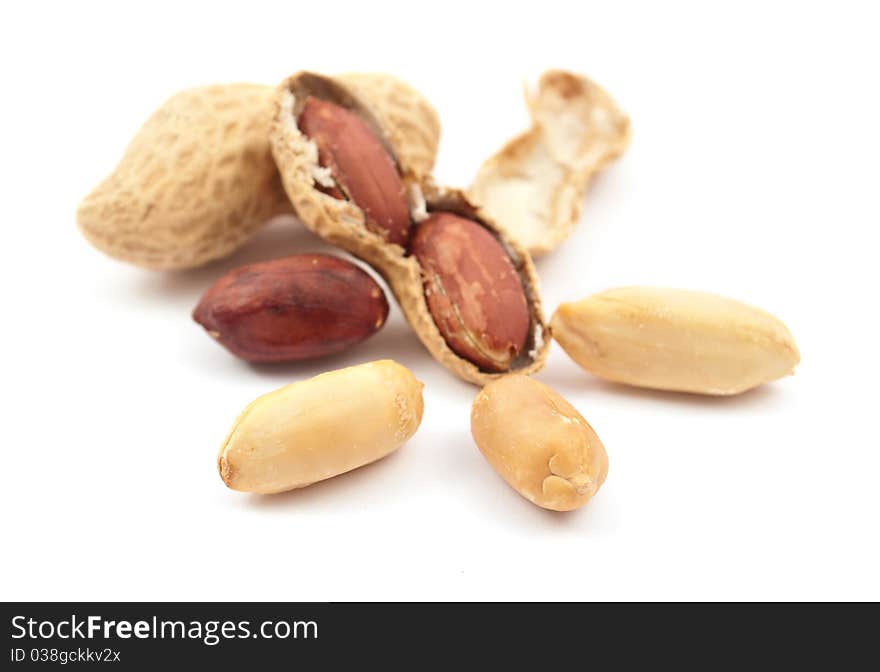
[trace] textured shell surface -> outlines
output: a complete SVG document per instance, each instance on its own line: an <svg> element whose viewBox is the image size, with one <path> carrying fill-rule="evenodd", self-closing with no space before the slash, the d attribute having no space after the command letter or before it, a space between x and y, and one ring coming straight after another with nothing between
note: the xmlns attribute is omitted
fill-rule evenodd
<svg viewBox="0 0 880 672"><path fill-rule="evenodd" d="M533 123L529 130L513 139L482 165L467 194L489 216L500 222L534 257L544 254L559 246L579 220L585 191L593 175L624 152L629 142L629 120L605 91L586 77L558 70L543 73L535 92L526 96Z"/></svg>
<svg viewBox="0 0 880 672"><path fill-rule="evenodd" d="M549 332L540 303L538 278L528 253L475 208L461 192L435 186L428 175L433 164L433 145L424 141L438 138L436 116L429 104L411 104L405 108L389 104L383 112L381 103L366 103L371 97L348 86L349 76L330 78L308 73L297 73L282 83L277 92L276 114L271 136L272 149L284 186L298 216L308 228L326 240L367 262L385 278L410 324L430 353L447 368L463 379L480 385L503 374L486 372L456 354L448 347L429 312L423 290L423 274L418 261L399 245L391 244L366 228L364 214L355 204L329 196L317 188L324 176L315 146L297 127L296 114L306 95L325 96L360 113L386 141L399 166L410 195L410 208L415 222L425 217L427 212L443 210L474 219L496 236L508 252L515 269L520 274L528 298L532 321L527 352L514 364L517 372L528 373L542 369L550 345ZM388 109L407 117L410 121L390 128L383 126L395 117ZM409 157L422 156L426 152L431 155L431 161L416 161L415 165L408 163ZM375 76L360 75L366 83ZM404 138L395 144L390 141L393 137ZM422 130L404 131L409 126ZM382 97L374 90L372 96Z"/></svg>
<svg viewBox="0 0 880 672"><path fill-rule="evenodd" d="M116 169L87 196L78 208L77 221L81 232L93 245L110 256L144 267L160 269L191 268L230 254L271 217L291 211L269 148L268 136L272 117L273 88L256 84L238 83L194 88L177 93L156 110L131 141Z"/></svg>

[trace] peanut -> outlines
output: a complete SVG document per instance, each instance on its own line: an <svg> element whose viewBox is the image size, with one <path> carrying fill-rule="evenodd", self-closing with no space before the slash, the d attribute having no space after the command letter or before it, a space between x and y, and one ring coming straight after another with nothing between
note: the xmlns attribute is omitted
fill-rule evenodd
<svg viewBox="0 0 880 672"><path fill-rule="evenodd" d="M149 269L189 269L228 255L244 244L267 219L293 211L283 187L268 143L273 115L273 87L254 84L227 84L195 88L179 92L154 112L131 142L116 169L84 199L77 211L78 228L91 244L108 255ZM347 73L338 78L368 101L382 123L390 145L399 146L398 158L404 158L414 175L428 174L436 156L441 126L435 110L411 86L385 73Z"/></svg>
<svg viewBox="0 0 880 672"><path fill-rule="evenodd" d="M616 382L643 387L715 395L737 394L791 373L801 358L792 334L781 321L760 309L718 295L694 291L645 287L627 287L603 292L574 303L563 304L556 310L551 323L553 337L580 366L597 376Z"/></svg>
<svg viewBox="0 0 880 672"><path fill-rule="evenodd" d="M366 272L346 260L324 254L303 254L238 268L221 277L203 296L192 315L216 340L238 357L255 362L302 360L339 352L367 338L382 327L388 314L388 305L382 289Z"/></svg>
<svg viewBox="0 0 880 672"><path fill-rule="evenodd" d="M449 347L456 353L487 371L498 372L507 371L526 346L531 323L528 306L521 280L503 247L486 229L475 222L449 212L434 212L418 226L410 250L417 258L423 270L426 301L433 319Z"/></svg>
<svg viewBox="0 0 880 672"><path fill-rule="evenodd" d="M256 399L241 414L221 447L218 460L219 473L228 487L238 491L268 494L299 488L352 470L382 458L397 449L417 431L423 412L422 385L408 369L391 360L381 360L325 373L311 379L291 384Z"/></svg>
<svg viewBox="0 0 880 672"><path fill-rule="evenodd" d="M399 169L403 171L404 181L411 179L417 181L430 174L435 163L441 132L441 123L436 110L417 90L403 80L386 73L370 73L356 72L339 74L334 79L343 86L370 111L392 151Z"/></svg>
<svg viewBox="0 0 880 672"><path fill-rule="evenodd" d="M567 401L550 388L525 376L512 374L500 378L485 386L473 402L471 418L472 435L482 454L503 479L521 495L540 507L557 511L567 511L582 507L599 489L607 476L608 460L605 448L593 429Z"/></svg>
<svg viewBox="0 0 880 672"><path fill-rule="evenodd" d="M275 122L271 134L271 146L289 198L305 227L374 267L388 283L410 325L433 356L457 376L482 385L503 372L531 373L543 367L549 346L549 333L541 307L537 274L527 253L507 236L499 225L483 216L459 191L436 186L429 174L438 132L437 118L419 95L394 95L395 105L381 104L365 78L356 86L343 77L333 78L302 72L292 75L279 87ZM374 214L399 198L398 183L385 172L392 163L406 192L407 232L400 226L394 236L386 229L377 234ZM355 139L349 154L331 148L345 137ZM330 124L317 123L321 110L329 110ZM331 132L322 140L320 126ZM444 234L450 217L454 222Z"/></svg>
<svg viewBox="0 0 880 672"><path fill-rule="evenodd" d="M329 169L335 183L324 187L327 193L337 198L348 198L364 211L367 228L385 238L388 242L405 246L409 236L410 218L406 194L395 162L378 138L357 114L339 105L310 96L306 100L298 120L299 129L317 145L320 166Z"/></svg>

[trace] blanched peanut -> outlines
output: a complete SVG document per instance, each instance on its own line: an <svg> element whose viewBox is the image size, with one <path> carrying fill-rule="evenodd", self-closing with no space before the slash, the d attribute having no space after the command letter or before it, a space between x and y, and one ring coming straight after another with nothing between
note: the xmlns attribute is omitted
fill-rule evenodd
<svg viewBox="0 0 880 672"><path fill-rule="evenodd" d="M490 383L477 395L472 407L471 430L478 447L495 470L521 495L543 508L560 511L572 510L584 505L600 488L607 474L608 460L604 446L592 428L570 403L550 388L523 375L507 375Z"/></svg>
<svg viewBox="0 0 880 672"><path fill-rule="evenodd" d="M275 493L297 488L344 473L384 457L398 448L415 433L421 421L423 409L422 385L407 368L391 360L381 360L330 372L280 388L255 400L239 416L220 451L218 465L220 474L227 486L236 490L259 493Z"/></svg>
<svg viewBox="0 0 880 672"><path fill-rule="evenodd" d="M784 324L772 315L755 307L721 296L704 292L652 287L624 287L599 293L577 302L559 305L551 321L553 337L576 363L594 375L617 382L649 388L715 395L737 394L792 373L801 358L793 336Z"/></svg>

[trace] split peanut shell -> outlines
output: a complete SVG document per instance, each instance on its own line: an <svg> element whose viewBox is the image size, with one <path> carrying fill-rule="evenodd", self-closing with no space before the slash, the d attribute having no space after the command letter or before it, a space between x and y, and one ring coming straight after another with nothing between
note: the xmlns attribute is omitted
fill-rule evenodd
<svg viewBox="0 0 880 672"><path fill-rule="evenodd" d="M413 329L433 356L456 375L470 382L483 384L503 374L484 371L451 350L438 329L427 306L423 286L424 274L416 258L366 227L364 213L355 203L330 196L318 189L332 184L332 176L320 165L316 145L298 129L297 120L307 98L312 96L327 100L357 113L386 145L387 149L396 162L407 192L413 221L419 222L435 211L447 211L474 220L491 232L508 253L523 286L529 305L531 321L526 349L510 369L522 373L531 373L543 367L549 345L549 333L541 308L537 276L529 255L472 205L461 192L437 187L430 180L429 173L432 166L424 157L432 152L436 116L428 105L416 102L386 106L367 103L370 94L358 93L341 78L333 79L309 73L298 73L286 80L278 90L276 116L271 135L272 149L286 190L298 216L308 228L326 240L370 264L385 278ZM388 130L381 120L397 118L395 130Z"/></svg>
<svg viewBox="0 0 880 672"><path fill-rule="evenodd" d="M77 213L78 227L89 242L107 255L143 267L155 269L186 269L228 256L246 242L260 226L274 216L292 212L269 147L269 132L274 110L274 86L240 83L200 87L182 91L168 100L150 117L129 145L117 168L82 201ZM411 87L388 74L353 73L340 76L347 85L366 97L387 130L390 141L409 148L408 160L421 175L430 171L436 155L440 126L436 112ZM408 142L411 136L419 136L419 142ZM411 122L414 114L420 123Z"/></svg>
<svg viewBox="0 0 880 672"><path fill-rule="evenodd" d="M478 223L496 238L507 253L522 283L530 318L530 323L525 347L506 372L486 371L451 350L436 325L429 309L423 288L424 271L414 256L401 256L386 248L376 258L384 264L380 268L408 320L425 346L440 363L461 378L475 384L483 385L509 373L532 374L544 367L551 342L550 331L543 313L538 276L531 258L524 249L470 203L460 191L427 184L425 188L425 208L427 212L451 212Z"/></svg>
<svg viewBox="0 0 880 672"><path fill-rule="evenodd" d="M436 159L441 131L440 119L434 107L417 91L403 80L384 73L346 73L334 78L346 87L371 111L398 159L400 166L409 172L402 177L421 179L432 172Z"/></svg>
<svg viewBox="0 0 880 672"><path fill-rule="evenodd" d="M466 194L489 217L503 224L508 233L526 248L532 256L540 256L556 248L569 234L579 220L585 192L592 177L606 165L624 152L629 142L630 132L629 119L605 91L586 77L558 70L550 70L541 76L536 93L526 95L532 121L531 129L513 139L483 164Z"/></svg>

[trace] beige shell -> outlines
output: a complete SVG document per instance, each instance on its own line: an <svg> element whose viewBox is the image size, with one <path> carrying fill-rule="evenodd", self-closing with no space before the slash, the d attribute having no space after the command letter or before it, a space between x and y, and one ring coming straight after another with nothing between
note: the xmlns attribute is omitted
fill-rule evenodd
<svg viewBox="0 0 880 672"><path fill-rule="evenodd" d="M118 167L80 204L76 218L81 232L94 246L110 256L144 267L159 269L187 269L227 255L244 243L259 226L271 217L291 210L269 149L268 134L272 116L273 87L254 84L227 84L188 89L173 96L149 118L129 145Z"/></svg>
<svg viewBox="0 0 880 672"><path fill-rule="evenodd" d="M423 151L413 148L432 136L429 130L435 122L436 115L427 113L430 107L409 104L398 112L412 114L407 124L398 124L400 131L394 136L380 123L383 113L377 112L340 81L308 73L298 73L284 82L279 89L275 123L271 134L272 150L281 173L284 186L299 217L308 228L326 240L369 263L385 278L413 329L433 356L456 375L472 383L484 384L504 374L485 372L456 354L448 347L429 312L423 290L422 272L418 261L401 247L387 242L364 226L364 213L353 203L333 198L314 188L322 173L315 145L298 130L296 118L306 95L316 95L354 110L382 137L398 164L410 194L410 207L414 221L424 219L429 211L443 209L476 220L493 233L507 250L523 282L531 310L532 326L528 352L515 363L516 372L527 374L542 369L550 343L549 332L541 307L538 278L529 255L472 206L461 192L435 187L428 176L426 163L409 164L409 158L422 156Z"/></svg>
<svg viewBox="0 0 880 672"><path fill-rule="evenodd" d="M526 95L533 123L529 130L513 139L482 165L466 195L489 216L499 222L535 257L553 250L567 237L579 219L586 187L593 175L624 152L629 142L630 127L628 118L605 91L586 77L558 70L551 70L542 74L536 93Z"/></svg>

